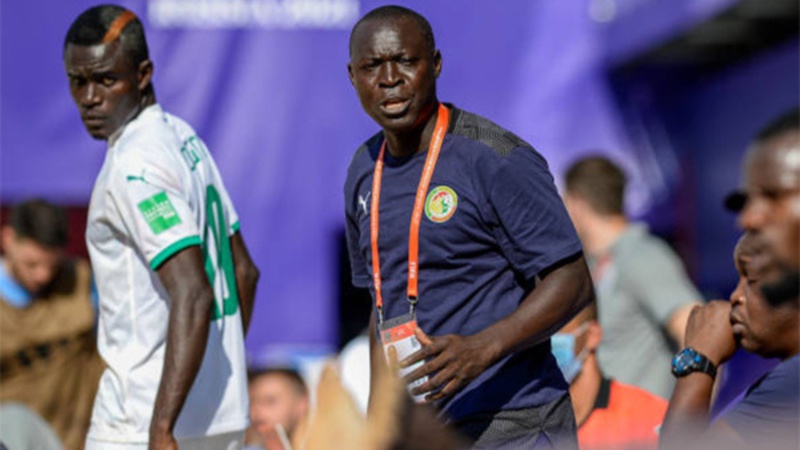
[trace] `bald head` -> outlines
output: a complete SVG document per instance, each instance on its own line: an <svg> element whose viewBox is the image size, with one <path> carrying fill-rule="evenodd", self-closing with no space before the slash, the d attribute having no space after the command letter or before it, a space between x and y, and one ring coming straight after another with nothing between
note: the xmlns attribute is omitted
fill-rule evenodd
<svg viewBox="0 0 800 450"><path fill-rule="evenodd" d="M777 119L762 130L747 153L745 160L745 200L739 216L739 224L763 245L766 264L763 275L762 291L770 302L777 304L789 301L796 302L800 294L800 117L797 109Z"/></svg>
<svg viewBox="0 0 800 450"><path fill-rule="evenodd" d="M370 28L364 25L371 24L410 21L415 24L425 41L431 55L433 55L436 49L434 35L430 23L420 14L410 9L404 7L393 5L389 5L374 9L361 18L354 26L350 35L349 48L350 55L352 57L355 45L362 33L369 32Z"/></svg>

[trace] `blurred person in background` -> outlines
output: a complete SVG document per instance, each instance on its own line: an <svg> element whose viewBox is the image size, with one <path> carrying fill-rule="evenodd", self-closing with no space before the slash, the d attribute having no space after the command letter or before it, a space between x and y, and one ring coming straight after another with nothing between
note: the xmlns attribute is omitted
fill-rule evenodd
<svg viewBox="0 0 800 450"><path fill-rule="evenodd" d="M92 191L86 236L99 295L100 311L98 338L99 350L108 367L100 381L87 443L87 449L146 449L154 450L210 448L231 450L242 448L247 421L248 402L244 339L251 317L258 272L250 258L239 228L238 217L210 152L188 123L164 111L157 102L152 81L153 69L142 24L133 12L114 4L89 8L75 19L66 35L62 54L72 98L89 135L107 142L107 154Z"/></svg>
<svg viewBox="0 0 800 450"><path fill-rule="evenodd" d="M603 331L597 319L597 305L592 303L552 337L553 353L570 386L570 394L578 428L578 441L580 450L595 450L656 449L658 444L658 430L663 420L667 407L667 401L640 388L613 380L605 376L597 361L597 350L603 340Z"/></svg>
<svg viewBox="0 0 800 450"><path fill-rule="evenodd" d="M89 426L92 406L103 365L96 348L95 326L96 312L93 300L90 269L87 261L68 257L65 252L68 240L67 218L62 208L43 200L35 199L20 203L11 209L8 222L2 229L3 256L0 262L0 402L19 402L42 416L52 427L68 448L76 449L82 446Z"/></svg>
<svg viewBox="0 0 800 450"><path fill-rule="evenodd" d="M771 123L760 132L745 156L743 189L726 198L726 206L739 212L738 222L745 231L734 252L734 262L740 275L739 282L729 302L715 301L692 312L687 328L686 347L673 360L673 372L679 379L671 400L661 439L664 449L699 448L743 448L800 449L800 284L797 280L800 266L800 115L796 109ZM752 385L711 423L709 415L715 369L732 356L737 347L767 358L778 358L782 362Z"/></svg>
<svg viewBox="0 0 800 450"><path fill-rule="evenodd" d="M248 450L264 449L269 450L281 450L285 448L285 440L295 449L301 449L310 407L309 393L305 382L298 372L292 369L280 368L272 368L251 372L249 377L250 415L252 433L249 433Z"/></svg>
<svg viewBox="0 0 800 450"><path fill-rule="evenodd" d="M352 28L348 74L365 112L383 129L358 149L350 165L345 188L348 245L354 286L371 289L376 305L371 315L370 338L373 349L378 348L378 328L394 322L396 330L411 331L421 347L400 357L400 366L408 371L404 381L417 384L410 393L438 406L442 417L476 442L476 448L575 448L576 442L574 415L565 382L550 352L550 336L593 299L593 289L581 246L543 157L520 138L482 117L438 101L435 86L443 65L429 22L413 10L390 5L370 11ZM394 333L382 328L380 337L388 347ZM382 358L373 358L371 363L373 376ZM373 413L374 386L370 398L369 414Z"/></svg>
<svg viewBox="0 0 800 450"><path fill-rule="evenodd" d="M591 156L577 161L570 166L565 175L566 186L565 203L584 246L594 282L603 336L597 355L600 366L607 375L621 382L639 387L668 400L674 386L674 380L667 372L673 354L681 347L687 319L691 309L703 299L688 277L678 256L666 243L649 233L646 225L630 222L624 211L624 197L626 178L622 170L610 160L601 156Z"/></svg>
<svg viewBox="0 0 800 450"><path fill-rule="evenodd" d="M22 404L11 402L5 402L0 405L0 450L53 450L76 449L80 447L64 447L49 425L37 414Z"/></svg>

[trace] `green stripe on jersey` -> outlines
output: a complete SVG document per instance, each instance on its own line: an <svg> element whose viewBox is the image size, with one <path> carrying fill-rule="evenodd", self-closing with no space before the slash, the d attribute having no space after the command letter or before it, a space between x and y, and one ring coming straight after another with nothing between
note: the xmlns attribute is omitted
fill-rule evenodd
<svg viewBox="0 0 800 450"><path fill-rule="evenodd" d="M169 258L180 251L188 247L195 245L201 245L202 242L199 236L190 236L181 239L173 243L157 254L155 258L150 263L150 267L154 270L156 270Z"/></svg>

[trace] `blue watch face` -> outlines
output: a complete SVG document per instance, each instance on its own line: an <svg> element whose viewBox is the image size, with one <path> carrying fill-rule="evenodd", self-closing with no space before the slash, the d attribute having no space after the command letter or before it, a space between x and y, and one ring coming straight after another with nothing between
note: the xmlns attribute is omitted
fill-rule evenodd
<svg viewBox="0 0 800 450"><path fill-rule="evenodd" d="M689 370L699 364L700 356L691 348L686 348L675 356L672 362L672 371L677 375L682 375L688 373Z"/></svg>

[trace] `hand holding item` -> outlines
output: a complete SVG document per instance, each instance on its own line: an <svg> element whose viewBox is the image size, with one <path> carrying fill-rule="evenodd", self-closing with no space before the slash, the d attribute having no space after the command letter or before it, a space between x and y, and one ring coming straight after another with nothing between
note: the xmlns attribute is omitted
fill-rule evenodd
<svg viewBox="0 0 800 450"><path fill-rule="evenodd" d="M428 381L414 388L411 393L416 395L426 393L430 393L425 397L426 401L436 401L450 396L458 392L487 369L494 362L489 350L489 346L481 340L480 335L464 336L451 334L438 337L429 337L421 329L417 328L416 334L422 348L400 362L400 367L408 367L420 361L425 361L424 364L405 376L405 381L409 383L429 375Z"/></svg>

